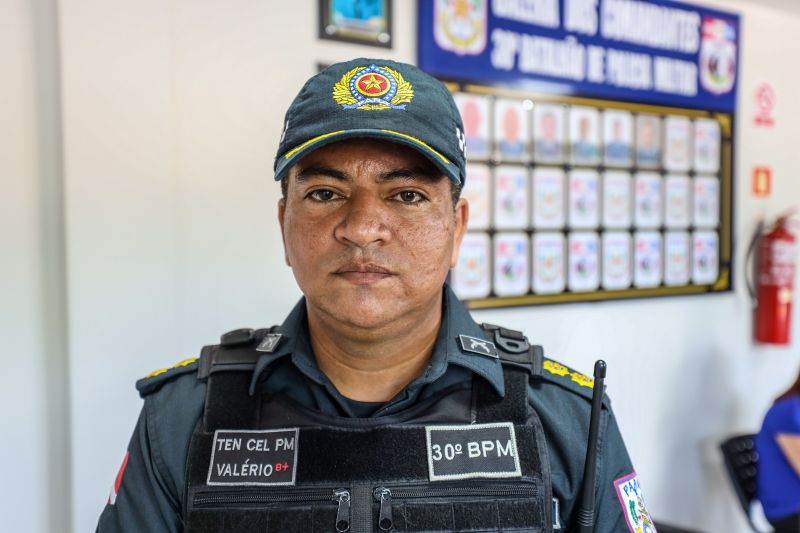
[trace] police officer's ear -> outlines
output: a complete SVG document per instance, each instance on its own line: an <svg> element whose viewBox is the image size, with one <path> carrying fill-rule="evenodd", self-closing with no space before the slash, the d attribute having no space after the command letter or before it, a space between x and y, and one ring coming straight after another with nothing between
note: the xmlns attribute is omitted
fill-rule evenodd
<svg viewBox="0 0 800 533"><path fill-rule="evenodd" d="M279 199L278 206L278 215L279 223L281 230L281 234L284 250L284 256L287 266L291 266L288 255L286 252L285 236L284 231L284 219L286 203L286 198L285 196Z"/></svg>
<svg viewBox="0 0 800 533"><path fill-rule="evenodd" d="M455 221L454 240L451 255L450 267L454 268L457 264L460 246L467 227L469 212L469 207L468 202L465 197L460 197L457 202L454 209Z"/></svg>

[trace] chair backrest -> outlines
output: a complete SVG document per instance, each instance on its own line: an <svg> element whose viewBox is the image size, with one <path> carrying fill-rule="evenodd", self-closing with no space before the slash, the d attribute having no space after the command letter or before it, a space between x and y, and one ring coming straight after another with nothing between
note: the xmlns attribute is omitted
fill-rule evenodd
<svg viewBox="0 0 800 533"><path fill-rule="evenodd" d="M756 476L758 465L758 455L754 444L755 435L751 434L732 436L720 445L728 473L739 501L754 531L759 531L753 521L751 514L751 503L756 500L757 488Z"/></svg>

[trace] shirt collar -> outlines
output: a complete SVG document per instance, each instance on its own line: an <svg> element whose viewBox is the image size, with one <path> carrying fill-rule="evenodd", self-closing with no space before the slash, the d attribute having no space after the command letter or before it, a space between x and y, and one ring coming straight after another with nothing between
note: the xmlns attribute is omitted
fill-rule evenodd
<svg viewBox="0 0 800 533"><path fill-rule="evenodd" d="M280 358L293 354L308 344L308 338L306 334L303 338L302 334L307 328L307 322L305 298L303 296L295 306L278 329L279 333L283 336L281 342L274 352L262 354L257 361L251 380L250 389L250 395L254 394L260 382L265 379L271 365ZM317 372L321 373L317 367ZM310 354L310 347L308 353Z"/></svg>
<svg viewBox="0 0 800 533"><path fill-rule="evenodd" d="M449 364L457 365L473 372L489 382L500 396L504 396L504 382L502 368L499 359L463 350L458 340L461 335L483 339L487 337L447 284L444 289L442 322L429 365L424 373L409 384L408 388L417 387L431 383L444 375ZM309 378L319 384L327 386L330 382L317 365L309 340L305 299L303 296L281 325L279 331L284 337L274 352L263 354L258 360L252 377L250 390L251 394L255 392L260 381L274 361L290 354L294 365Z"/></svg>
<svg viewBox="0 0 800 533"><path fill-rule="evenodd" d="M491 384L500 396L504 396L504 381L502 367L499 358L464 351L458 340L461 335L482 339L486 338L484 332L474 320L466 308L458 299L449 286L445 284L444 293L445 308L442 329L447 328L445 349L448 363L452 363L468 369L485 379ZM443 334L440 330L440 341Z"/></svg>

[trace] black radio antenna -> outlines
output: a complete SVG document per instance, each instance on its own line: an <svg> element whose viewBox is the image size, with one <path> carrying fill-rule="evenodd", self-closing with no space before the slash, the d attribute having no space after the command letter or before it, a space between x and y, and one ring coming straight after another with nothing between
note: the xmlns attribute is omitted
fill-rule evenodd
<svg viewBox="0 0 800 533"><path fill-rule="evenodd" d="M590 533L594 532L595 494L598 430L602 407L602 403L604 392L604 381L606 374L606 363L602 360L597 360L594 366L594 379L588 441L584 469L582 488L581 505L578 512L578 526L577 533Z"/></svg>

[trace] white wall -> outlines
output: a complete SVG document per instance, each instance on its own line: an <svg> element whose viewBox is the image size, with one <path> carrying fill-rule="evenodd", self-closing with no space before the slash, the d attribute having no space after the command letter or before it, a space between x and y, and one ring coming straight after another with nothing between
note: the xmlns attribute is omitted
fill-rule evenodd
<svg viewBox="0 0 800 533"><path fill-rule="evenodd" d="M21 483L0 489L0 507L10 503L11 516L29 516L11 531L66 531L69 512L63 494L72 494L73 531L92 531L124 451L140 404L132 383L138 376L193 354L223 331L243 325L265 325L280 321L299 294L284 263L275 221L278 186L271 181L272 160L286 106L319 61L327 63L360 55L375 55L410 61L415 59L415 2L395 1L395 46L389 51L317 40L315 2L283 2L276 0L141 0L134 2L98 0L16 0L0 4L0 57L4 64L0 120L15 127L0 132L0 191L17 199L0 212L0 237L10 260L0 262L0 328L12 345L1 361L14 366L14 381L0 390L1 420L23 437L3 444L0 467ZM552 355L587 372L598 355L609 361L609 387L622 428L655 518L711 531L747 531L724 476L716 446L730 432L754 430L771 398L797 374L797 351L754 347L750 341L749 306L742 281L744 244L760 212L774 213L800 199L800 182L794 180L798 105L792 98L800 80L785 58L798 56L799 15L742 1L716 1L714 5L743 13L736 194L737 290L731 294L478 312L476 318L524 329ZM752 128L753 89L760 80L772 81L778 92L777 126L769 132ZM756 163L772 164L776 178L772 198L758 201L749 195L749 169ZM43 485L54 508L49 518L32 512ZM62 265L61 210L66 210L66 268ZM58 94L63 105L63 165L60 158ZM64 331L64 286L68 289L69 342ZM69 347L69 369L65 372L64 345ZM56 2L59 10L59 34L54 30ZM795 347L800 331L795 315ZM60 58L61 86L55 76ZM69 402L72 424L66 427Z"/></svg>
<svg viewBox="0 0 800 533"><path fill-rule="evenodd" d="M3 373L3 384L0 388L0 425L3 437L0 446L0 513L3 531L33 532L64 531L63 525L70 523L69 488L69 424L67 402L66 350L64 296L63 212L60 139L57 31L55 0L11 0L0 3L0 195L0 336L3 340L0 362Z"/></svg>

